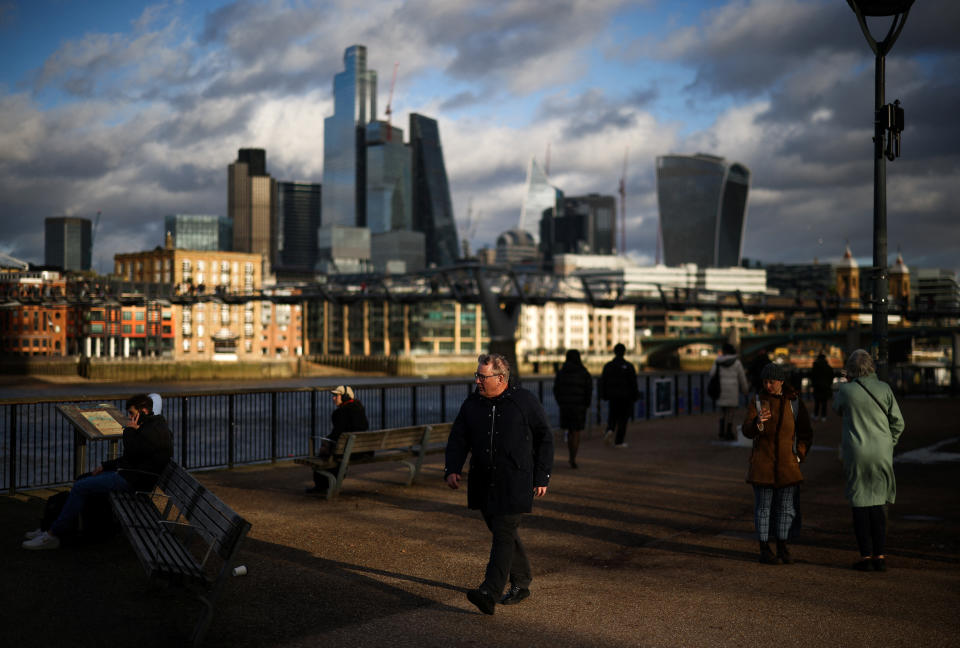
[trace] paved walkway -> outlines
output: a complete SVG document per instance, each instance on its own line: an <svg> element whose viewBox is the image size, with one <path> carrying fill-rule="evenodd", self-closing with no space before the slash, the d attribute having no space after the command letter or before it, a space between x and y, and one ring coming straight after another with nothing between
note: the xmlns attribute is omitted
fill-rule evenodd
<svg viewBox="0 0 960 648"><path fill-rule="evenodd" d="M716 427L712 415L635 423L629 431L629 449L610 449L594 438L583 443L579 470L570 470L559 447L551 488L521 529L534 567L533 596L521 605L498 609L493 618L478 614L463 594L481 580L490 538L479 516L465 509L465 491L451 491L442 484L440 463L428 465L419 484L405 489L402 470L380 465L353 468L339 501L330 502L302 494L310 480L306 469L288 464L198 474L200 479L252 522L254 528L240 555L249 575L231 580L216 611L206 646L435 646L439 647L524 646L960 646L960 493L957 463L897 464L898 503L890 509L889 572L863 574L848 568L857 556L836 453L839 420L817 423L816 447L805 467L807 482L802 497L805 528L794 549L797 565L760 566L752 533L752 494L744 479L749 449L713 441ZM96 545L33 553L19 549L20 533L36 525L45 492L0 498L0 646L179 646L197 618L195 603L175 589L148 586L136 558L122 538ZM908 426L898 452L923 448L954 438L937 450L960 451L960 400L908 400L902 404Z"/></svg>

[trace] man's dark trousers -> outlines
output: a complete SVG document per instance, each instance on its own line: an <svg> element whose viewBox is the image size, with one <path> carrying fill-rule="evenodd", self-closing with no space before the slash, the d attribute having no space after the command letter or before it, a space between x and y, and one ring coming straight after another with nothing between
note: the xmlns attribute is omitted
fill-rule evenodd
<svg viewBox="0 0 960 648"><path fill-rule="evenodd" d="M620 445L624 442L628 419L630 418L633 408L633 401L629 399L610 399L609 404L609 412L608 429L615 430L616 434L615 443Z"/></svg>
<svg viewBox="0 0 960 648"><path fill-rule="evenodd" d="M523 514L489 514L483 512L484 520L493 535L490 557L486 570L484 585L497 599L501 595L508 579L512 585L527 589L531 581L531 568L523 546L518 535L518 528Z"/></svg>

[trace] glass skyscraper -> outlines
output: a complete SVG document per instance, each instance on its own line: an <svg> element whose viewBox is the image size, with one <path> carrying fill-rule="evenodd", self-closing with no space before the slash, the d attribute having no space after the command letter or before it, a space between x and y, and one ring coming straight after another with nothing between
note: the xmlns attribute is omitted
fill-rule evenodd
<svg viewBox="0 0 960 648"><path fill-rule="evenodd" d="M274 266L281 270L299 272L312 272L317 261L318 250L317 231L321 224L321 200L322 192L320 183L278 182L278 192L277 259Z"/></svg>
<svg viewBox="0 0 960 648"><path fill-rule="evenodd" d="M555 255L568 253L581 254L616 254L615 222L616 204L614 196L594 194L584 196L572 197L564 197L561 202L562 208L559 212L554 208L549 208L544 212L540 222L540 248L548 260Z"/></svg>
<svg viewBox="0 0 960 648"><path fill-rule="evenodd" d="M371 121L366 128L366 189L366 224L372 234L412 229L411 182L411 155L403 140L403 131L382 121Z"/></svg>
<svg viewBox="0 0 960 648"><path fill-rule="evenodd" d="M413 229L424 233L426 238L426 263L444 266L453 264L459 257L458 238L437 121L419 114L411 113L409 118L410 150L412 165L412 187Z"/></svg>
<svg viewBox="0 0 960 648"><path fill-rule="evenodd" d="M519 228L530 233L535 240L539 240L539 224L544 211L552 208L558 212L561 208L562 192L551 184L547 175L534 158L531 158L528 168L526 185L519 224Z"/></svg>
<svg viewBox="0 0 960 648"><path fill-rule="evenodd" d="M45 265L59 267L65 270L71 270L82 271L91 269L92 235L91 221L85 218L73 217L53 217L45 219Z"/></svg>
<svg viewBox="0 0 960 648"><path fill-rule="evenodd" d="M175 248L193 250L207 250L228 251L232 250L233 224L230 218L212 215L176 214L165 216L165 234L170 233Z"/></svg>
<svg viewBox="0 0 960 648"><path fill-rule="evenodd" d="M657 189L665 265L694 263L700 267L730 267L740 265L750 176L750 170L740 163L728 162L724 158L705 154L690 155L671 155L657 157Z"/></svg>
<svg viewBox="0 0 960 648"><path fill-rule="evenodd" d="M376 98L377 78L376 71L366 69L366 47L354 44L344 52L344 71L335 75L333 84L334 114L324 119L324 154L322 205L323 222L325 226L339 225L351 227L366 225L366 125L376 117Z"/></svg>

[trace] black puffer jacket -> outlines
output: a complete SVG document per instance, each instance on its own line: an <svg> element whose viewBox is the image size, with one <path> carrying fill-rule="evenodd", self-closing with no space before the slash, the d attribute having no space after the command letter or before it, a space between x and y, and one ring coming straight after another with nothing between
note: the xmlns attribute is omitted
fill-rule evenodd
<svg viewBox="0 0 960 648"><path fill-rule="evenodd" d="M348 432L357 432L369 430L369 423L363 406L358 400L345 400L333 412L331 416L332 429L329 438L334 445L342 434Z"/></svg>
<svg viewBox="0 0 960 648"><path fill-rule="evenodd" d="M470 395L461 407L453 425L446 449L446 475L453 473L460 474L469 452L468 507L492 514L510 514L531 512L534 487L548 486L553 459L553 442L551 430L541 404L531 392L518 387L509 387L504 393L492 399L475 393Z"/></svg>
<svg viewBox="0 0 960 648"><path fill-rule="evenodd" d="M136 491L147 491L152 490L159 476L173 455L172 434L163 415L149 415L141 416L138 428L125 427L123 431L123 454L116 459L102 462L105 471L117 471Z"/></svg>
<svg viewBox="0 0 960 648"><path fill-rule="evenodd" d="M587 411L592 398L593 386L592 376L582 364L566 362L554 378L553 393L560 411L560 428L568 430L583 430L585 426Z"/></svg>

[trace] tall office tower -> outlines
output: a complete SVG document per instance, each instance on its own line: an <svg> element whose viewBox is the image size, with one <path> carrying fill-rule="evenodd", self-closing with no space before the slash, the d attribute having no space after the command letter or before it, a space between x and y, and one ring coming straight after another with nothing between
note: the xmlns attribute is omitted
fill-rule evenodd
<svg viewBox="0 0 960 648"><path fill-rule="evenodd" d="M453 264L459 257L458 239L437 120L411 112L409 121L412 176L413 229L424 233L426 238L426 263L444 266Z"/></svg>
<svg viewBox="0 0 960 648"><path fill-rule="evenodd" d="M728 267L740 264L745 223L750 172L744 165L706 154L698 154L690 156L675 155L657 157L657 189L665 265L694 263L701 267Z"/></svg>
<svg viewBox="0 0 960 648"><path fill-rule="evenodd" d="M334 114L324 119L324 154L322 205L324 226L340 225L349 227L366 226L366 154L365 137L367 124L376 118L376 96L377 76L375 71L366 69L366 47L361 45L353 45L344 51L344 71L336 74L333 81Z"/></svg>
<svg viewBox="0 0 960 648"><path fill-rule="evenodd" d="M266 173L266 152L262 149L239 149L237 161L228 166L228 216L233 224L233 251L259 253L266 260L273 264L276 254L276 220L277 190L276 181Z"/></svg>
<svg viewBox="0 0 960 648"><path fill-rule="evenodd" d="M403 141L403 130L389 125L384 121L371 121L366 128L366 225L373 234L402 230L412 230L411 181L411 158L409 150Z"/></svg>
<svg viewBox="0 0 960 648"><path fill-rule="evenodd" d="M281 270L296 272L312 272L317 261L317 231L321 224L321 185L317 183L278 182L278 195L277 258L274 265Z"/></svg>
<svg viewBox="0 0 960 648"><path fill-rule="evenodd" d="M549 178L533 157L531 158L528 168L524 195L518 229L527 231L536 241L539 236L539 224L544 211L551 208L555 209L558 214L561 210L561 201L564 194L549 182Z"/></svg>
<svg viewBox="0 0 960 648"><path fill-rule="evenodd" d="M165 216L165 237L168 233L172 238L173 247L179 249L228 251L232 250L233 236L233 223L230 218L214 215L177 214Z"/></svg>
<svg viewBox="0 0 960 648"><path fill-rule="evenodd" d="M91 269L92 228L90 219L75 217L53 217L45 219L45 265L60 267L65 270L73 270L82 271Z"/></svg>
<svg viewBox="0 0 960 648"><path fill-rule="evenodd" d="M608 195L590 194L585 196L563 198L559 212L552 207L544 211L540 223L540 248L547 260L552 259L554 255L570 253L577 254L616 254L615 222L616 206L615 197Z"/></svg>

